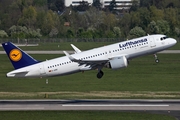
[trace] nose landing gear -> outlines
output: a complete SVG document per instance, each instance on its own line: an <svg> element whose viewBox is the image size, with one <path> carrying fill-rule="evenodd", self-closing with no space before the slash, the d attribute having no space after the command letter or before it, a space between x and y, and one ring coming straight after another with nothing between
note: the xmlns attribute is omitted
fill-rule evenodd
<svg viewBox="0 0 180 120"><path fill-rule="evenodd" d="M159 60L156 54L154 54L156 64L157 63L159 63Z"/></svg>

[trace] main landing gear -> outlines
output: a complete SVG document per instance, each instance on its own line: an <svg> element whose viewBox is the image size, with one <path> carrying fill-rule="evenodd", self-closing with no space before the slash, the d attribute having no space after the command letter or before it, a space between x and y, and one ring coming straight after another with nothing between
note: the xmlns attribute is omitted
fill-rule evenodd
<svg viewBox="0 0 180 120"><path fill-rule="evenodd" d="M157 63L159 63L159 60L156 54L154 54L156 64Z"/></svg>
<svg viewBox="0 0 180 120"><path fill-rule="evenodd" d="M99 79L102 78L103 74L104 75L103 71L100 70L97 74L97 78Z"/></svg>

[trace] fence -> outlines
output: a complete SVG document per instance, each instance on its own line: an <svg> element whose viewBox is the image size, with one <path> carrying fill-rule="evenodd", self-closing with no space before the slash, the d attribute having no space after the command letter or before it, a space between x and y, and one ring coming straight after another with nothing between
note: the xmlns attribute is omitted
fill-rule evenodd
<svg viewBox="0 0 180 120"><path fill-rule="evenodd" d="M98 38L94 39L90 38L92 39L86 38L72 38L74 39L66 38L46 38L36 39L30 38L32 39L18 39L20 40L16 39L0 39L0 43L1 43L5 42L10 41L14 43L18 43L22 44L27 43L35 44L40 43L52 43L67 42L118 42L126 40L125 38ZM180 42L180 38L176 38L177 41Z"/></svg>

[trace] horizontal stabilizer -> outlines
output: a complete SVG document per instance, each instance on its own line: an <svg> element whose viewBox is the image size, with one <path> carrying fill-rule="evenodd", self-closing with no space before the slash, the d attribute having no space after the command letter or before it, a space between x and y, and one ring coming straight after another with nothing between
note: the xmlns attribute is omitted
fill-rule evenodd
<svg viewBox="0 0 180 120"><path fill-rule="evenodd" d="M15 72L14 71L7 73L7 77L25 77L26 75L29 71L19 71Z"/></svg>

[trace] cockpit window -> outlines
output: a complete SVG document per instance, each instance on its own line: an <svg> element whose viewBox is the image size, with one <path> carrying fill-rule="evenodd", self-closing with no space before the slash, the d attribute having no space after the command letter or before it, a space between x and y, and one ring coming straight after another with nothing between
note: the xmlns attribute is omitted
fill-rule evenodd
<svg viewBox="0 0 180 120"><path fill-rule="evenodd" d="M169 37L165 36L160 38L161 41L167 39Z"/></svg>

